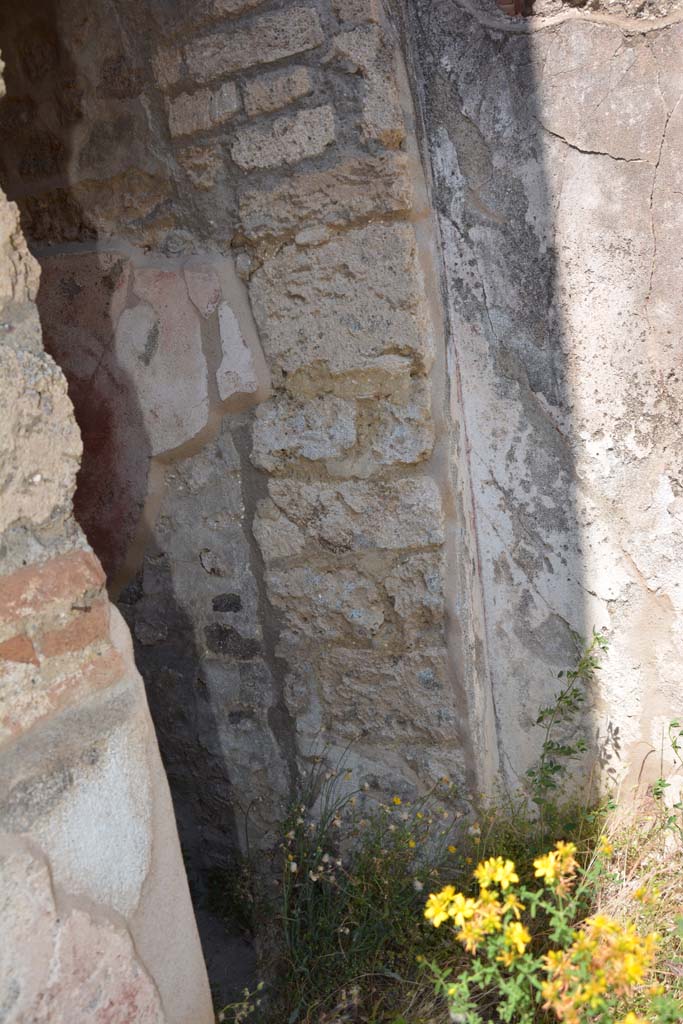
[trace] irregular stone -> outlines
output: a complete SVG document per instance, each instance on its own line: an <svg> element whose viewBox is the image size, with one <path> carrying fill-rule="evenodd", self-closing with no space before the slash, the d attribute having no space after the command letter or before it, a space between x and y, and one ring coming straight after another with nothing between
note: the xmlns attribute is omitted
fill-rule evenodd
<svg viewBox="0 0 683 1024"><path fill-rule="evenodd" d="M219 324L222 355L221 363L216 373L217 384L220 397L223 401L237 394L252 394L258 390L259 383L252 354L242 335L238 320L227 302L222 302L219 308Z"/></svg>
<svg viewBox="0 0 683 1024"><path fill-rule="evenodd" d="M271 471L286 468L290 463L299 459L314 461L340 457L356 443L355 404L326 394L306 402L302 402L279 395L258 407L254 424L252 460L258 467Z"/></svg>
<svg viewBox="0 0 683 1024"><path fill-rule="evenodd" d="M217 90L203 89L193 93L183 93L172 99L168 105L169 129L173 137L187 135L209 130L225 122L234 116L241 109L236 86L231 82L225 82Z"/></svg>
<svg viewBox="0 0 683 1024"><path fill-rule="evenodd" d="M207 369L202 350L201 333L197 313L189 300L182 276L177 272L152 269L135 269L134 290L143 302L121 314L116 330L114 348L120 371L128 372L134 382L151 454L156 454L173 449L191 438L206 425L208 414L208 390Z"/></svg>
<svg viewBox="0 0 683 1024"><path fill-rule="evenodd" d="M321 44L324 38L317 13L313 8L294 7L267 14L257 18L246 27L239 28L229 33L221 32L194 40L186 46L186 56L189 72L196 81L203 82L260 64L267 64L311 49Z"/></svg>
<svg viewBox="0 0 683 1024"><path fill-rule="evenodd" d="M282 513L270 499L264 499L258 503L257 510L253 523L253 533L261 551L262 557L267 564L282 558L287 558L298 554L305 548L305 538L302 530Z"/></svg>
<svg viewBox="0 0 683 1024"><path fill-rule="evenodd" d="M258 656L261 652L261 644L256 640L243 636L231 626L220 623L213 623L204 629L205 640L208 650L215 654L231 657L240 660L247 660Z"/></svg>
<svg viewBox="0 0 683 1024"><path fill-rule="evenodd" d="M352 481L336 484L307 483L293 480L269 480L269 493L275 505L308 537L332 551L368 551L374 549L389 549L427 547L442 544L444 540L444 517L438 488L430 477L418 477L389 482L360 482Z"/></svg>
<svg viewBox="0 0 683 1024"><path fill-rule="evenodd" d="M247 125L235 131L235 138L230 151L234 161L243 171L295 163L309 157L320 155L335 139L334 113L331 106L327 105L280 117L266 125Z"/></svg>
<svg viewBox="0 0 683 1024"><path fill-rule="evenodd" d="M60 514L69 515L82 449L81 438L75 422L64 376L47 354L13 350L4 344L0 349L0 404L4 410L0 425L0 532L16 523L37 526Z"/></svg>
<svg viewBox="0 0 683 1024"><path fill-rule="evenodd" d="M192 265L185 268L183 272L189 296L191 300L203 318L207 318L216 310L221 298L221 286L215 270L209 266L204 267Z"/></svg>
<svg viewBox="0 0 683 1024"><path fill-rule="evenodd" d="M356 571L344 569L327 572L306 567L276 571L270 570L266 575L269 597L274 605L282 609L286 624L297 637L305 636L314 639L340 639L347 635L368 638L376 635L384 620L380 593L373 582Z"/></svg>
<svg viewBox="0 0 683 1024"><path fill-rule="evenodd" d="M177 158L193 185L202 191L210 191L216 184L223 165L223 155L218 145L207 145L205 146L188 146L179 151Z"/></svg>
<svg viewBox="0 0 683 1024"><path fill-rule="evenodd" d="M413 204L413 190L406 155L390 153L379 156L364 156L348 160L329 169L302 172L269 189L250 189L241 194L239 204L242 229L245 237L254 241L267 238L277 238L295 233L300 227L309 227L316 223L333 226L346 225L374 215L409 211Z"/></svg>
<svg viewBox="0 0 683 1024"><path fill-rule="evenodd" d="M270 72L245 83L243 90L245 111L251 116L273 112L312 92L314 87L310 70L306 67L300 66L282 71Z"/></svg>
<svg viewBox="0 0 683 1024"><path fill-rule="evenodd" d="M433 359L433 342L424 311L422 281L413 227L408 224L371 224L332 239L328 244L310 250L288 245L256 271L250 281L250 298L264 349L276 384L284 379L282 375L316 363L326 364L333 375L367 367L373 359L386 353L412 355L419 366L428 367Z"/></svg>
<svg viewBox="0 0 683 1024"><path fill-rule="evenodd" d="M428 380L417 380L412 386L410 398L406 403L386 401L378 405L376 422L370 426L371 454L374 461L380 465L389 465L397 463L412 464L421 461L430 455L434 442L434 430L431 415L431 388Z"/></svg>

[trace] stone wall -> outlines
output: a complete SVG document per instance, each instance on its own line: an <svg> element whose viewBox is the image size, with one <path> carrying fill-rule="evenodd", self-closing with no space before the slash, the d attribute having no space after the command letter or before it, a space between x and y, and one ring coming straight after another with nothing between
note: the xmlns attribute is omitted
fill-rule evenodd
<svg viewBox="0 0 683 1024"><path fill-rule="evenodd" d="M453 372L458 380L463 447L472 485L486 628L486 650L505 777L514 784L538 751L533 724L539 706L556 687L555 676L571 659L574 630L586 637L594 626L609 631L610 650L591 700L589 759L607 759L617 774L646 780L667 761L666 724L680 712L680 666L683 655L680 432L683 395L680 364L681 156L683 149L683 14L679 4L638 5L637 18L612 17L613 6L580 11L541 5L542 17L508 19L489 4L422 0L406 7L406 38L411 49L440 233Z"/></svg>
<svg viewBox="0 0 683 1024"><path fill-rule="evenodd" d="M26 247L16 207L0 192L0 473L2 495L0 530L0 897L3 939L0 954L0 1014L4 1022L135 1022L190 1024L212 1020L211 1004L168 791L140 677L135 667L128 631L106 594L104 572L72 516L72 499L82 446L63 374L42 346L36 299L40 269Z"/></svg>

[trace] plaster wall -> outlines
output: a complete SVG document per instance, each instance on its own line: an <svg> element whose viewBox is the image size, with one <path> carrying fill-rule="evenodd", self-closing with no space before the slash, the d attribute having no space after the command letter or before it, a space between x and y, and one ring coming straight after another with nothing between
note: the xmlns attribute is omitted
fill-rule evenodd
<svg viewBox="0 0 683 1024"><path fill-rule="evenodd" d="M556 673L572 661L573 632L587 637L594 627L608 631L610 649L589 704L590 764L634 780L661 772L667 722L679 712L681 658L683 653L680 442L682 401L680 272L683 261L680 192L683 103L683 29L680 5L574 11L542 4L531 19L506 18L493 5L435 1L407 5L407 28L440 233L452 373L457 380L464 446L474 499L478 559L484 598L486 652L504 776L515 785L538 753L534 721L539 707L556 688Z"/></svg>

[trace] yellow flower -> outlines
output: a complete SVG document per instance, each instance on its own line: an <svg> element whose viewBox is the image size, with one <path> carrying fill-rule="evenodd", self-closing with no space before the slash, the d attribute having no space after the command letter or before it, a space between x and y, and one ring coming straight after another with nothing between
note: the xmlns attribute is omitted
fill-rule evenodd
<svg viewBox="0 0 683 1024"><path fill-rule="evenodd" d="M514 921L507 925L504 932L504 940L507 946L513 949L519 954L523 954L527 946L531 940L531 935L526 927L518 921Z"/></svg>
<svg viewBox="0 0 683 1024"><path fill-rule="evenodd" d="M516 873L514 862L510 860L504 860L499 856L480 863L474 871L474 875L482 889L486 889L492 884L497 884L504 891L513 883L519 882L519 877Z"/></svg>
<svg viewBox="0 0 683 1024"><path fill-rule="evenodd" d="M415 848L416 844L414 840L412 839L411 839L408 841L408 845L410 849Z"/></svg>
<svg viewBox="0 0 683 1024"><path fill-rule="evenodd" d="M446 996L453 999L457 994L457 986L452 983L446 986Z"/></svg>
<svg viewBox="0 0 683 1024"><path fill-rule="evenodd" d="M465 860L466 864L470 865L473 863L473 859L470 857L466 857Z"/></svg>
<svg viewBox="0 0 683 1024"><path fill-rule="evenodd" d="M456 853L457 847L451 844L447 847L449 853L452 854Z"/></svg>
<svg viewBox="0 0 683 1024"><path fill-rule="evenodd" d="M452 885L448 885L438 894L433 893L429 895L424 913L424 917L431 922L437 929L449 916L449 906L455 895L455 890Z"/></svg>
<svg viewBox="0 0 683 1024"><path fill-rule="evenodd" d="M533 863L535 870L535 877L543 879L545 883L549 885L556 881L559 871L559 866L557 854L554 850L547 854L535 859Z"/></svg>
<svg viewBox="0 0 683 1024"><path fill-rule="evenodd" d="M392 798L392 802L395 806L399 806L403 803L401 799L398 795L394 795Z"/></svg>
<svg viewBox="0 0 683 1024"><path fill-rule="evenodd" d="M608 857L612 855L613 851L613 846L609 841L605 835L601 835L600 840L600 852L604 855Z"/></svg>
<svg viewBox="0 0 683 1024"><path fill-rule="evenodd" d="M461 893L456 893L453 898L448 909L449 916L453 919L455 925L460 928L464 925L465 921L473 917L478 905L476 900L466 897Z"/></svg>
<svg viewBox="0 0 683 1024"><path fill-rule="evenodd" d="M617 1024L649 1024L649 1021L645 1018L640 1017L631 1011L625 1017L620 1020Z"/></svg>
<svg viewBox="0 0 683 1024"><path fill-rule="evenodd" d="M521 910L522 912L526 907L517 898L513 893L509 893L506 897L503 904L503 913L509 910L513 911L515 918L519 919Z"/></svg>

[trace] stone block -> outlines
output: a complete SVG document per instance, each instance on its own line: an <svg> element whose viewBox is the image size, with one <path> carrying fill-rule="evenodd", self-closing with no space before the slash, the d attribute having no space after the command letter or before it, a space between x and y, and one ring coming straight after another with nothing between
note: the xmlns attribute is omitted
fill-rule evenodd
<svg viewBox="0 0 683 1024"><path fill-rule="evenodd" d="M183 93L168 102L169 128L172 136L176 137L210 130L224 123L234 116L241 109L236 86L231 82L226 82L216 90L202 89L192 93Z"/></svg>
<svg viewBox="0 0 683 1024"><path fill-rule="evenodd" d="M254 116L275 111L313 92L313 82L310 70L306 67L300 66L282 71L270 72L245 83L243 89L245 111L248 115Z"/></svg>
<svg viewBox="0 0 683 1024"><path fill-rule="evenodd" d="M374 740L389 748L411 742L459 743L460 718L449 690L446 656L444 648L428 649L417 652L393 656L373 651L349 648L333 647L326 649L324 657L316 665L316 677L322 705L323 720L333 735L344 738Z"/></svg>
<svg viewBox="0 0 683 1024"><path fill-rule="evenodd" d="M283 558L288 558L298 554L305 548L305 537L303 531L293 522L284 515L270 499L264 499L258 503L257 510L253 523L253 533L261 551L262 557L267 564Z"/></svg>
<svg viewBox="0 0 683 1024"><path fill-rule="evenodd" d="M397 464L414 464L426 459L431 453L434 443L434 429L431 414L431 386L427 379L417 379L412 384L409 396L406 401L385 401L370 409L369 439L368 444L371 461L379 466Z"/></svg>
<svg viewBox="0 0 683 1024"><path fill-rule="evenodd" d="M376 635L384 622L381 594L372 581L355 570L343 569L324 571L308 567L297 567L284 570L271 570L266 575L269 598L274 605L282 610L286 625L295 636L321 640L340 640L346 637L370 638Z"/></svg>
<svg viewBox="0 0 683 1024"><path fill-rule="evenodd" d="M223 165L223 155L219 145L207 145L205 146L189 146L180 150L177 157L178 161L185 171L192 185L201 191L210 191L216 184Z"/></svg>
<svg viewBox="0 0 683 1024"><path fill-rule="evenodd" d="M162 46L156 50L152 60L154 75L159 86L163 89L168 89L177 83L182 76L182 53L178 47L170 46Z"/></svg>
<svg viewBox="0 0 683 1024"><path fill-rule="evenodd" d="M327 395L322 395L305 402L297 401L284 396L277 396L258 408L254 424L252 460L257 467L270 471L285 469L289 464L300 459L316 461L342 457L356 442L355 403Z"/></svg>
<svg viewBox="0 0 683 1024"><path fill-rule="evenodd" d="M246 238L256 241L292 235L301 228L319 224L333 226L347 225L376 215L407 212L414 204L413 188L406 156L398 153L387 153L380 156L365 156L349 159L326 170L300 173L270 188L245 190L240 196L239 203L242 230Z"/></svg>
<svg viewBox="0 0 683 1024"><path fill-rule="evenodd" d="M444 627L444 610L443 583L445 568L442 552L424 552L403 556L383 579L383 584L402 623L408 638L414 643L423 643L428 632L434 630L440 635Z"/></svg>
<svg viewBox="0 0 683 1024"><path fill-rule="evenodd" d="M380 0L333 0L333 10L341 22L361 22L379 24L381 20L382 9Z"/></svg>
<svg viewBox="0 0 683 1024"><path fill-rule="evenodd" d="M4 344L0 349L0 405L4 411L0 428L0 479L2 483L2 501L0 505L0 533L17 521L38 526L60 513L64 516L69 515L82 448L81 438L73 416L73 409L63 374L47 354L13 349Z"/></svg>
<svg viewBox="0 0 683 1024"><path fill-rule="evenodd" d="M109 600L104 596L89 606L78 606L59 628L45 631L39 636L38 643L40 654L45 658L58 657L65 654L79 651L93 644L107 642L109 635Z"/></svg>
<svg viewBox="0 0 683 1024"><path fill-rule="evenodd" d="M20 224L18 207L13 203L2 201L0 205L0 278L0 306L9 301L20 303L35 300L40 279L40 268L38 262L29 252Z"/></svg>
<svg viewBox="0 0 683 1024"><path fill-rule="evenodd" d="M260 64L267 64L311 49L321 44L324 38L317 13L313 8L293 7L285 10L266 14L254 19L249 25L230 32L220 32L194 40L188 44L185 51L189 72L196 81L203 82Z"/></svg>
<svg viewBox="0 0 683 1024"><path fill-rule="evenodd" d="M349 481L341 483L309 483L292 480L269 480L269 494L276 507L298 527L305 537L330 550L339 552L352 551L392 550L440 545L444 542L444 516L437 484L429 476L382 482Z"/></svg>
<svg viewBox="0 0 683 1024"><path fill-rule="evenodd" d="M360 72L365 81L365 87L362 109L362 129L364 138L368 141L376 141L391 149L398 149L406 137L405 127L392 65L391 54L380 28L363 26L338 35L334 39L330 58L342 62L353 73Z"/></svg>
<svg viewBox="0 0 683 1024"><path fill-rule="evenodd" d="M242 335L237 318L227 302L222 302L219 308L219 324L222 359L216 375L218 389L221 400L225 400L239 394L253 394L258 390L259 382L252 354Z"/></svg>
<svg viewBox="0 0 683 1024"><path fill-rule="evenodd" d="M334 375L368 367L374 359L388 353L412 356L418 367L428 368L433 359L433 344L423 304L423 289L414 231L411 224L372 224L333 238L328 244L304 251L296 245L287 246L269 260L250 278L250 299L274 383L279 385L288 375L304 367L323 365Z"/></svg>
<svg viewBox="0 0 683 1024"><path fill-rule="evenodd" d="M307 158L319 155L335 141L335 128L334 113L331 106L327 105L307 110L302 110L293 115L284 115L265 125L247 125L237 130L230 151L234 162L243 170L275 167L284 164L292 164Z"/></svg>
<svg viewBox="0 0 683 1024"><path fill-rule="evenodd" d="M32 642L26 635L12 637L0 644L0 662L13 662L23 664L27 664L38 665L38 658Z"/></svg>

